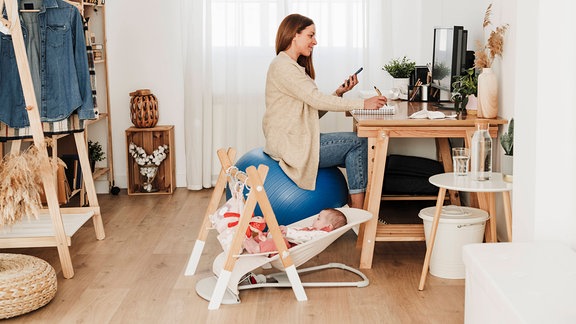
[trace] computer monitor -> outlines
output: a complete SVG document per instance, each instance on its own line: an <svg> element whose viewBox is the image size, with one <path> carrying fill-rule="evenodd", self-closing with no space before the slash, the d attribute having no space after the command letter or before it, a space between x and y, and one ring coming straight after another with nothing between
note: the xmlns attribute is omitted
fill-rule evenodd
<svg viewBox="0 0 576 324"><path fill-rule="evenodd" d="M434 28L434 42L431 81L431 87L433 88L451 93L453 88L454 77L462 74L466 69L467 31L461 26L455 26L451 27L438 27ZM449 100L449 97L444 100Z"/></svg>

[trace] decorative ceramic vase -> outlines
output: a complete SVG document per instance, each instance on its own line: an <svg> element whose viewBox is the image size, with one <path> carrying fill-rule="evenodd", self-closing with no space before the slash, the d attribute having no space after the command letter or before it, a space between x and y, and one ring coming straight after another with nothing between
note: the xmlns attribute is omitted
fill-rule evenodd
<svg viewBox="0 0 576 324"><path fill-rule="evenodd" d="M158 111L158 102L156 97L151 93L149 89L141 89L130 93L131 98L130 101L130 115L132 123L139 128L152 128L157 124L159 116Z"/></svg>
<svg viewBox="0 0 576 324"><path fill-rule="evenodd" d="M478 77L478 117L483 118L496 118L498 113L498 82L497 75L493 72L491 68L483 68L482 71Z"/></svg>
<svg viewBox="0 0 576 324"><path fill-rule="evenodd" d="M144 178L144 180L142 184L142 191L145 192L152 192L159 191L153 185L153 183L158 171L158 166L154 164L146 164L148 165L140 166L140 173Z"/></svg>

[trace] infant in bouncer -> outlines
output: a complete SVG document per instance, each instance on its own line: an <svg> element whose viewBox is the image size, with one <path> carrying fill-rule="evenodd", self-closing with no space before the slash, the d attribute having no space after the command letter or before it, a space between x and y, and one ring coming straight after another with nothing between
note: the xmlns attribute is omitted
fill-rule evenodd
<svg viewBox="0 0 576 324"><path fill-rule="evenodd" d="M327 234L329 232L346 225L347 223L347 217L340 211L333 208L328 208L321 211L318 216L314 221L311 227L299 228L293 228L284 226L280 226L280 229L284 237L284 240L288 247L304 243ZM266 235L259 235L251 237L245 239L243 245L244 249L249 253L260 253L277 251L277 247L271 237L271 233L263 233Z"/></svg>

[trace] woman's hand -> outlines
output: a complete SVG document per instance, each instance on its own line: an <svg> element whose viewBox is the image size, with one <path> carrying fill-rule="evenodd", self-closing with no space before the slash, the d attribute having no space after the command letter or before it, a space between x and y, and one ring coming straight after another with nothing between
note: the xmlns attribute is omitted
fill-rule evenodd
<svg viewBox="0 0 576 324"><path fill-rule="evenodd" d="M344 93L345 93L351 90L354 86L358 84L357 74L353 74L355 75L352 75L347 79L344 82L336 91L336 95L340 97L342 97Z"/></svg>
<svg viewBox="0 0 576 324"><path fill-rule="evenodd" d="M387 97L383 96L375 96L364 100L364 109L372 109L370 110L378 109L382 107L387 104Z"/></svg>

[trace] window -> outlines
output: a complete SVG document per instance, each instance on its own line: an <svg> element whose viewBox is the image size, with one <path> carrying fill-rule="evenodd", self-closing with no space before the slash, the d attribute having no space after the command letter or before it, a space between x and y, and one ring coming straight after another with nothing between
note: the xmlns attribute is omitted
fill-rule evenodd
<svg viewBox="0 0 576 324"><path fill-rule="evenodd" d="M280 8L280 4L285 1L255 0L214 0L211 7L212 47L274 47L277 27L281 20L290 13L299 13L309 17L314 20L317 27L319 47L362 47L364 42L363 31L363 19L364 5L362 0L335 0L293 1Z"/></svg>

